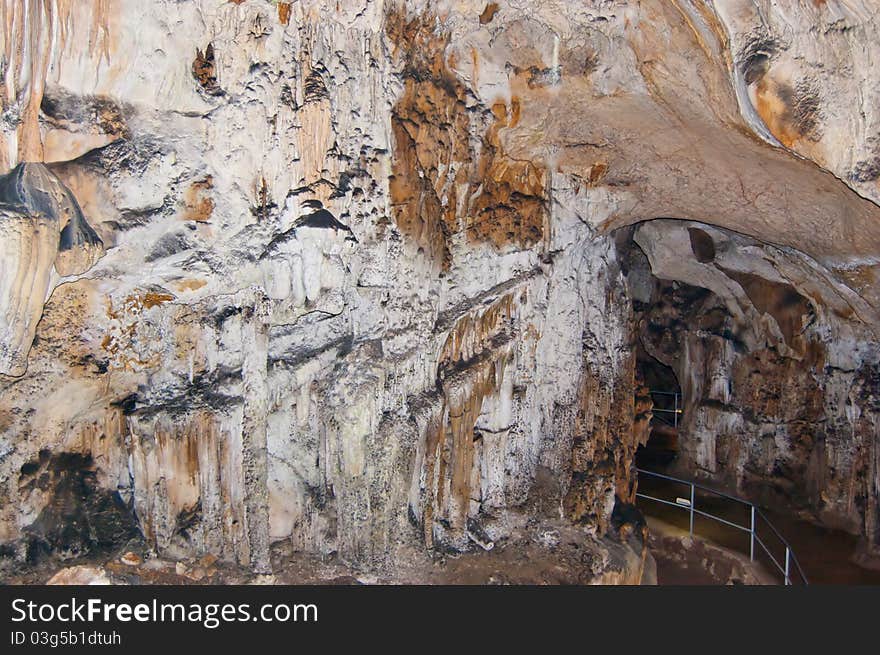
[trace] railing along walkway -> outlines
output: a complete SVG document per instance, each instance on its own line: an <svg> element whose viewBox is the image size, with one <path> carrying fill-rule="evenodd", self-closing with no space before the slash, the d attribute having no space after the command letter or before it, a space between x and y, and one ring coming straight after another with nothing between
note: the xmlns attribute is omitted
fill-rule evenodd
<svg viewBox="0 0 880 655"><path fill-rule="evenodd" d="M677 429L679 421L679 417L683 412L680 393L656 390L650 390L649 393L654 404L652 411L654 417L663 423ZM668 408L668 401L661 404L656 403L658 398L665 399L671 398L673 404L672 408ZM671 419L662 415L667 415L671 414Z"/></svg>
<svg viewBox="0 0 880 655"><path fill-rule="evenodd" d="M784 577L785 585L792 585L793 578L804 584L809 583L791 547L758 507L750 502L701 485L693 482L637 468L638 474L657 478L688 486L691 495L687 499L678 497L673 501L663 499L641 493L636 493L637 497L676 507L689 512L689 526L690 534L694 534L694 519L696 514L750 534L750 560L755 562L756 544L761 548L776 568ZM696 489L709 493L750 508L750 526L744 526L696 508ZM762 521L769 527L773 535L785 549L784 562L780 563L757 533L758 524Z"/></svg>

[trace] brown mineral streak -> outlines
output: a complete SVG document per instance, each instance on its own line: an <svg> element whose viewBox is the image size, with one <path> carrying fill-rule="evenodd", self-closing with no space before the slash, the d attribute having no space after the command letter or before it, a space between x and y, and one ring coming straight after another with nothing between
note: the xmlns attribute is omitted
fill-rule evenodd
<svg viewBox="0 0 880 655"><path fill-rule="evenodd" d="M725 28L720 24L716 15L704 2L697 0L695 8L711 32L713 43L708 43L703 32L698 25L694 25L694 20L686 9L681 6L682 1L686 2L690 0L674 0L673 4L692 32L697 43L708 59L712 60L720 54L727 41Z"/></svg>
<svg viewBox="0 0 880 655"><path fill-rule="evenodd" d="M777 92L777 85L771 80L764 77L758 83L755 89L756 101L756 110L767 127L776 138L784 145L789 148L795 149L804 136L790 118L791 110Z"/></svg>
<svg viewBox="0 0 880 655"><path fill-rule="evenodd" d="M281 24L286 25L289 23L291 12L291 3L279 2L277 5L278 19Z"/></svg>
<svg viewBox="0 0 880 655"><path fill-rule="evenodd" d="M492 21L496 13L499 9L499 6L497 2L491 2L486 5L484 9L479 18L480 24L485 25Z"/></svg>
<svg viewBox="0 0 880 655"><path fill-rule="evenodd" d="M158 365L158 358L154 357L147 362L131 352L131 341L135 338L137 331L138 318L144 310L160 306L175 299L171 294L153 292L132 293L123 300L119 309L114 308L112 301L107 304L107 317L119 324L117 328L104 336L101 343L101 348L115 359L113 366L127 370L135 370L140 367L147 367Z"/></svg>
<svg viewBox="0 0 880 655"><path fill-rule="evenodd" d="M451 265L450 237L465 230L469 242L493 244L499 250L508 246L529 247L541 241L546 217L545 171L540 164L512 160L504 155L497 131L518 124L521 111L520 100L512 100L510 110L503 104L492 107L495 120L484 135L479 157L470 143L471 123L465 105L466 89L449 68L444 56L448 35L436 36L430 18L407 19L392 13L387 17L386 31L398 50L407 53L404 65L405 87L391 114L394 142L390 194L396 223L403 233L414 240L445 271Z"/></svg>
<svg viewBox="0 0 880 655"><path fill-rule="evenodd" d="M149 292L143 296L141 302L145 308L151 308L165 303L174 299L173 295Z"/></svg>
<svg viewBox="0 0 880 655"><path fill-rule="evenodd" d="M208 93L213 95L217 95L221 93L221 89L218 83L215 65L215 58L213 44L209 42L204 52L197 48L195 57L191 66L192 74L200 86Z"/></svg>
<svg viewBox="0 0 880 655"><path fill-rule="evenodd" d="M629 355L622 369L622 373L611 388L606 387L598 374L585 364L582 373L571 455L571 482L563 504L567 516L576 523L598 522L601 531L606 529L608 517L595 515L595 508L601 505L602 499L594 497L594 493L613 491L615 496L625 502L634 501L635 481L629 470L639 441L646 438L645 413L649 411L650 397L646 400L636 393L635 376L635 356ZM588 479L595 482L589 484L583 483Z"/></svg>
<svg viewBox="0 0 880 655"><path fill-rule="evenodd" d="M185 193L184 204L183 220L189 220L199 222L205 222L209 221L215 207L214 200L210 197L205 195L213 188L213 177L209 175L203 179L193 182L187 189Z"/></svg>
<svg viewBox="0 0 880 655"><path fill-rule="evenodd" d="M218 534L207 537L211 542L233 544L242 538L235 533L244 527L239 510L230 497L239 481L233 471L226 440L221 437L216 418L211 413L202 411L195 413L180 425L155 424L150 435L135 433L122 442L128 444L135 478L147 489L160 484L165 490L164 497L150 497L143 519L145 535L154 543L167 539L169 535L160 533L160 528L175 524L181 515L199 508L202 529L215 530ZM159 525L152 524L153 519L158 519Z"/></svg>
<svg viewBox="0 0 880 655"><path fill-rule="evenodd" d="M513 306L514 298L513 294L506 294L478 316L467 314L456 323L445 342L438 360L438 370L442 371L472 359L488 345L513 318Z"/></svg>
<svg viewBox="0 0 880 655"><path fill-rule="evenodd" d="M434 518L445 518L454 530L464 530L472 491L472 473L475 461L474 428L480 415L484 399L497 392L509 355L506 349L497 347L496 342L507 330L514 318L515 304L514 294L508 293L477 314L468 313L457 321L447 336L438 358L438 378L441 382L459 370L463 370L465 378L457 377L453 388L443 385L443 401L440 419L429 426L426 436L425 478L427 489L424 512L425 534L426 543L430 546L433 542L431 527ZM467 388L466 394L458 393L462 386Z"/></svg>

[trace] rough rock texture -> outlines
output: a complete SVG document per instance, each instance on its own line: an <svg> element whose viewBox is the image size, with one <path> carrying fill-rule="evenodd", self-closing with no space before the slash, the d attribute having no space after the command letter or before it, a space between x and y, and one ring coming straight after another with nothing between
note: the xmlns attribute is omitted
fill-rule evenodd
<svg viewBox="0 0 880 655"><path fill-rule="evenodd" d="M46 297L62 277L83 274L103 255L103 243L85 219L75 198L68 188L41 163L20 163L12 171L0 177L0 232L2 236L3 252L0 287L3 299L0 310L0 373L21 377L26 370L28 354Z"/></svg>
<svg viewBox="0 0 880 655"><path fill-rule="evenodd" d="M59 485L28 484L27 471L70 453L81 457L79 476L129 512L152 549L173 557L209 552L259 571L268 571L272 541L379 567L427 552L468 549L507 538L534 517L553 517L600 537L612 528L613 508L633 499L632 454L646 434L648 402L637 381L632 306L611 229L667 215L722 226L799 252L792 263L818 290L828 313L845 304L868 333L878 325L877 256L880 251L880 214L869 164L874 141L873 68L860 60L874 47L877 24L869 7L858 2L775 2L763 7L685 0L566 2L356 2L4 0L1 169L38 167L77 207L76 220L0 208L0 246L21 273L0 280L0 539L9 551L28 552L37 519L52 506ZM96 521L91 504L82 505L91 525L109 525L78 543L116 540L117 521ZM871 358L851 353L853 372ZM859 70L845 79L828 70Z"/></svg>
<svg viewBox="0 0 880 655"><path fill-rule="evenodd" d="M662 585L777 585L779 581L758 563L751 562L748 556L716 544L697 535L692 535L654 518L649 519L651 552L656 560L658 582Z"/></svg>
<svg viewBox="0 0 880 655"><path fill-rule="evenodd" d="M113 583L104 571L93 567L79 565L61 570L45 583L49 585L109 585Z"/></svg>
<svg viewBox="0 0 880 655"><path fill-rule="evenodd" d="M772 246L707 225L681 221L659 220L639 225L634 238L642 251L632 251L631 282L639 311L641 341L648 355L674 370L685 403L679 430L679 469L714 480L762 503L801 510L825 524L868 536L875 550L880 543L878 524L877 448L880 347L870 327L858 320L858 307L827 269L797 251Z"/></svg>

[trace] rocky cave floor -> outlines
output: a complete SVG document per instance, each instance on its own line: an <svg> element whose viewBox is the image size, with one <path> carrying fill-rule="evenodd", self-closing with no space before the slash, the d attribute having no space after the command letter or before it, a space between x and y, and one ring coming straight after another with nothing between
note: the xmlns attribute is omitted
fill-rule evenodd
<svg viewBox="0 0 880 655"><path fill-rule="evenodd" d="M764 566L750 563L746 555L654 517L648 517L648 555L642 565L639 555L642 543L638 531L630 526L614 537L595 538L576 528L553 522L534 522L486 552L477 546L471 552L438 554L433 557L415 552L396 561L394 574L354 568L335 554L321 556L297 551L289 541L277 542L272 547L272 574L256 574L246 568L222 562L210 553L197 558L175 560L153 556L140 537L116 549L96 551L77 558L46 557L33 564L22 565L11 558L0 559L0 584L136 584L182 585L271 584L341 585L379 584L554 585L613 583L676 585L773 585L779 582ZM851 536L791 520L785 526L800 549L800 557L814 584L880 584L880 568L874 560L864 562Z"/></svg>
<svg viewBox="0 0 880 655"><path fill-rule="evenodd" d="M657 582L661 585L774 585L779 583L760 563L750 562L747 556L696 535L692 536L688 532L668 523L649 517L649 549L655 561Z"/></svg>
<svg viewBox="0 0 880 655"><path fill-rule="evenodd" d="M717 522L697 516L694 538L688 534L688 516L679 508L640 500L638 506L647 518L650 551L656 559L658 584L778 584L781 578L761 551L757 551L762 568L750 567L747 555L749 546L748 535ZM807 514L792 508L772 510L763 506L763 513L790 543L810 583L824 585L880 585L880 558L867 552L863 539L844 531L821 525ZM700 496L698 502L701 509L741 525L747 523L747 513L718 496ZM666 498L674 497L677 490L674 484L654 482L650 492ZM765 534L766 528L761 531L780 562L783 556L780 544Z"/></svg>
<svg viewBox="0 0 880 655"><path fill-rule="evenodd" d="M34 564L22 565L9 558L0 560L0 584L148 584L189 585L264 584L348 585L367 584L516 584L639 584L643 569L643 538L632 525L619 526L614 537L595 537L581 529L556 521L531 521L489 550L475 546L471 552L428 555L415 551L394 561L394 574L353 568L334 553L323 557L296 551L288 541L274 543L271 552L273 573L257 574L243 567L221 562L212 554L177 561L151 556L143 540L135 539L119 548L65 560L55 557L47 557Z"/></svg>

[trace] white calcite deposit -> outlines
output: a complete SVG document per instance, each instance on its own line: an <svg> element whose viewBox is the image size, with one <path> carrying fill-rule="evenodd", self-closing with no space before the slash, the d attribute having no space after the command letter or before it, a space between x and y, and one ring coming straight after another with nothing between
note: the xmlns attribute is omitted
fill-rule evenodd
<svg viewBox="0 0 880 655"><path fill-rule="evenodd" d="M858 371L876 360L880 218L877 153L877 12L869 2L670 0L567 2L460 2L204 0L3 0L0 174L31 173L42 193L61 194L53 206L4 197L0 212L0 543L17 556L46 551L75 553L139 533L160 555L186 557L207 553L267 573L272 542L381 569L434 551L482 549L543 518L566 521L596 541L614 528L613 509L634 499L633 453L644 435L647 410L637 382L632 271L627 282L614 229L661 217L700 222L732 243L749 234L750 252L731 252L718 266L795 286L822 319L803 335L800 324L780 325L735 277L697 259L680 229L644 223L635 233L651 264L642 270L644 296L653 276L711 289L738 321L759 325L747 342L801 363L805 346L788 343L787 329L829 351L829 367L846 360L852 375L823 393L852 398L852 422L866 416ZM865 432L866 503L843 510L834 496L825 514L844 516L851 529L877 538L877 425ZM728 418L694 415L697 445ZM815 466L855 466L855 460L834 454ZM74 535L59 528L75 514L87 525ZM71 479L89 490L70 509ZM712 456L694 446L699 466L712 470ZM689 389L716 389L712 380L700 377ZM722 347L716 377L730 376ZM679 376L704 374L690 365Z"/></svg>

